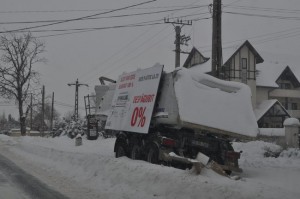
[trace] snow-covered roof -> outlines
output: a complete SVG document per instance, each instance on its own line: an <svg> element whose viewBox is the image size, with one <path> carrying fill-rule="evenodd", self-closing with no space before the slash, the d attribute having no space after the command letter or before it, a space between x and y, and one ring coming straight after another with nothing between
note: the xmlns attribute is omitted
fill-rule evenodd
<svg viewBox="0 0 300 199"><path fill-rule="evenodd" d="M272 99L270 100L265 100L261 102L258 104L257 105L254 111L255 116L257 121L274 105L277 101L276 99Z"/></svg>
<svg viewBox="0 0 300 199"><path fill-rule="evenodd" d="M235 82L224 81L202 73L193 71L189 69L183 68L177 72L177 80L175 83L175 94L177 99L180 118L181 121L190 123L203 125L205 126L223 130L234 134L252 137L256 137L258 133L258 128L255 116L254 115L251 100L251 93L250 88L246 85L241 83Z"/></svg>
<svg viewBox="0 0 300 199"><path fill-rule="evenodd" d="M267 87L271 87L278 88L279 86L276 82L280 76L285 70L289 69L293 74L295 78L295 81L298 81L299 84L300 80L299 73L297 76L297 73L295 69L288 66L276 63L268 62L270 63L266 63L257 66L258 73L256 82L257 86Z"/></svg>
<svg viewBox="0 0 300 199"><path fill-rule="evenodd" d="M233 56L244 46L246 45L254 54L256 58L257 62L258 63L256 64L261 63L264 61L263 59L258 53L248 40L245 41L240 43L231 48L227 48L222 50L222 54L223 64L224 64ZM207 73L211 72L211 59L210 59L204 63L196 65L191 67L191 69L194 69L202 73ZM193 48L193 49L189 55L189 56L186 61L187 63L188 59L191 59L191 53L195 53L196 50L202 55L197 49Z"/></svg>
<svg viewBox="0 0 300 199"><path fill-rule="evenodd" d="M197 55L200 56L198 59L197 62L201 62L203 63L210 59L210 58L203 56L201 52L195 47L193 47L190 53L189 53L187 58L186 59L185 64L184 62L183 67L188 68L190 68L192 65L192 68L195 63L193 63L191 63L192 58ZM197 64L202 64L200 63L196 63ZM199 59L200 57L202 58L200 59Z"/></svg>
<svg viewBox="0 0 300 199"><path fill-rule="evenodd" d="M286 66L270 62L268 63L264 62L266 63L259 65L257 65L258 74L256 80L256 84L257 86L268 87L272 87L277 88L279 87L276 81L286 67Z"/></svg>
<svg viewBox="0 0 300 199"><path fill-rule="evenodd" d="M276 105L278 106L276 108L278 112L277 114L284 114L289 117L290 117L289 113L286 110L281 104L278 100L274 99L270 99L272 100L265 100L257 104L257 105L254 111L255 116L258 122L261 119L267 111L271 109L270 108Z"/></svg>

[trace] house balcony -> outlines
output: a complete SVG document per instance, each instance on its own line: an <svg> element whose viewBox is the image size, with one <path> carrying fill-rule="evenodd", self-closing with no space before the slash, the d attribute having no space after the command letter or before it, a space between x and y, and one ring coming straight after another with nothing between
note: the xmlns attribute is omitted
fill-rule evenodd
<svg viewBox="0 0 300 199"><path fill-rule="evenodd" d="M273 98L280 98L278 97L283 98L287 97L290 98L299 98L300 100L300 90L296 90L282 89L274 89L276 90L272 90L269 94L270 97Z"/></svg>
<svg viewBox="0 0 300 199"><path fill-rule="evenodd" d="M287 111L292 117L296 118L300 118L300 110L287 110Z"/></svg>

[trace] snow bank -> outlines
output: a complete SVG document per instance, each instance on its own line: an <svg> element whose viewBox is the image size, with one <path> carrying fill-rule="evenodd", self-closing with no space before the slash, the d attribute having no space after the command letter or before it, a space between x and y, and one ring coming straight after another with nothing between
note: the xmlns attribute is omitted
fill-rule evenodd
<svg viewBox="0 0 300 199"><path fill-rule="evenodd" d="M182 121L196 124L200 124L205 126L227 131L240 135L252 137L256 137L258 133L258 128L255 116L254 115L251 100L251 92L249 86L239 83L220 80L208 75L191 71L182 67L177 73L176 77L175 88L176 97L178 101L179 114Z"/></svg>
<svg viewBox="0 0 300 199"><path fill-rule="evenodd" d="M75 146L75 140L64 137L55 138L25 137L13 138L1 135L0 138L0 152L11 158L26 170L38 175L43 179L49 180L49 185L60 188L68 194L73 199L83 198L88 199L105 198L116 199L125 198L138 199L142 198L147 199L164 199L185 198L190 199L199 198L243 198L247 199L258 198L286 198L290 199L299 197L300 191L298 187L300 163L299 155L287 155L290 154L295 154L295 150L288 153L278 158L265 158L263 155L267 148L275 151L279 146L264 142L234 143L233 147L237 150L243 150L240 162L240 164L244 171L241 180L237 181L232 180L219 175L208 169L203 169L200 175L196 175L190 171L186 171L159 165L155 165L142 161L134 161L127 158L114 158L113 148L115 139L99 139L95 141L90 141L83 139L83 146ZM81 193L76 190L69 189L70 183L73 183Z"/></svg>

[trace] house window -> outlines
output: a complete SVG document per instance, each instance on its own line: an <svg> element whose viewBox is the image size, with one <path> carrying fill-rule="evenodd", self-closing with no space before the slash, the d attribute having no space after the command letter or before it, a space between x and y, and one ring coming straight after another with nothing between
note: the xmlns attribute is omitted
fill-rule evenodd
<svg viewBox="0 0 300 199"><path fill-rule="evenodd" d="M241 77L242 83L248 84L247 83L247 59L246 58L242 58L241 67L242 65L241 73Z"/></svg>
<svg viewBox="0 0 300 199"><path fill-rule="evenodd" d="M298 110L297 103L292 103L292 110Z"/></svg>
<svg viewBox="0 0 300 199"><path fill-rule="evenodd" d="M287 83L279 83L279 87L282 89L291 89L291 84Z"/></svg>
<svg viewBox="0 0 300 199"><path fill-rule="evenodd" d="M247 69L247 58L242 58L242 69Z"/></svg>

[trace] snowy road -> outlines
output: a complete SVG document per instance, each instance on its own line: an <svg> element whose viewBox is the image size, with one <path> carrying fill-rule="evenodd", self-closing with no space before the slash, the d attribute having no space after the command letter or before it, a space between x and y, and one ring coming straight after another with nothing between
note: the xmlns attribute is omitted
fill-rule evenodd
<svg viewBox="0 0 300 199"><path fill-rule="evenodd" d="M1 167L0 174L0 191L1 195L0 198L15 199L31 199L25 192L18 187L12 182L11 181L10 177L6 174L2 172L2 168Z"/></svg>
<svg viewBox="0 0 300 199"><path fill-rule="evenodd" d="M30 175L25 172L12 162L4 156L0 155L0 194L1 192L0 198L11 199L41 199L39 198L48 199L66 199L68 198L50 188L45 184L41 182L34 177Z"/></svg>
<svg viewBox="0 0 300 199"><path fill-rule="evenodd" d="M9 137L0 135L0 153L11 160L29 173L70 198L75 199L95 199L99 198L120 199L196 199L200 198L223 199L233 198L246 199L294 199L300 196L299 182L300 174L300 149L291 149L283 151L279 158L263 157L266 150L277 151L278 145L257 141L246 143L234 143L233 147L238 151L243 151L239 164L244 171L241 175L241 180L234 180L221 176L209 169L203 169L200 175L196 175L190 170L181 170L161 165L155 165L142 161L133 161L127 158L115 158L113 150L115 139L100 139L93 141L83 140L83 145L75 147L75 141L64 136L56 138L24 137ZM0 199L2 195L0 189Z"/></svg>

